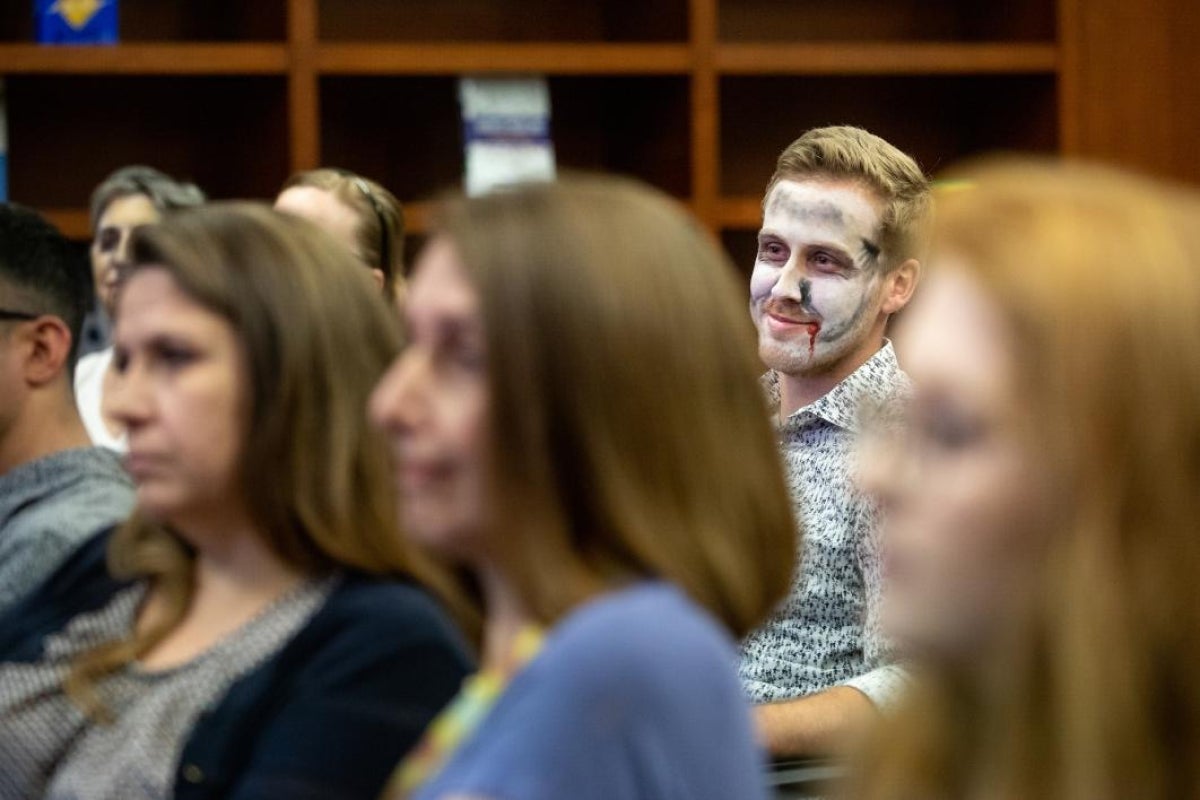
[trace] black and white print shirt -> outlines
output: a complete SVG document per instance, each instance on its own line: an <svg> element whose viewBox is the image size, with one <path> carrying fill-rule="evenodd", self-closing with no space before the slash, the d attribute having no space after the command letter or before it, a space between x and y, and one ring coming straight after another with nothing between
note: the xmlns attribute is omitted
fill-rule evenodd
<svg viewBox="0 0 1200 800"><path fill-rule="evenodd" d="M903 688L906 673L892 659L878 627L881 576L875 508L855 485L855 447L861 409L867 405L887 405L901 400L911 392L908 378L899 368L891 343L886 343L874 356L822 398L790 415L778 428L786 476L802 532L802 558L790 594L774 616L742 643L740 674L746 692L756 704L793 699L843 684L864 692L877 706L887 706ZM771 371L763 379L774 409L779 405L778 376Z"/></svg>

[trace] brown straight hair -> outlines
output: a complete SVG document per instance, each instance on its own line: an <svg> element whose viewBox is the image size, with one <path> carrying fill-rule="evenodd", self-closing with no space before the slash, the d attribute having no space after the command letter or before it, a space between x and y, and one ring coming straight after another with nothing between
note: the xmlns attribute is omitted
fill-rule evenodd
<svg viewBox="0 0 1200 800"><path fill-rule="evenodd" d="M491 491L496 512L493 536L502 564L535 614L548 625L593 593L645 576L673 581L739 637L750 631L778 604L789 586L798 550L797 532L764 397L757 381L762 370L735 270L702 229L673 200L631 181L597 177L575 177L451 202L441 210L434 233L451 240L480 293L487 347L491 405Z"/></svg>
<svg viewBox="0 0 1200 800"><path fill-rule="evenodd" d="M1028 449L1058 501L1046 516L1040 551L1028 554L1034 589L1015 611L989 665L935 665L904 711L884 729L849 796L866 799L1019 798L1023 800L1114 800L1133 797L1160 800L1200 796L1200 686L1194 674L1200 659L1200 202L1197 194L1105 168L1032 161L1003 161L961 170L974 186L940 199L934 246L972 272L1004 315L1012 332Z"/></svg>
<svg viewBox="0 0 1200 800"><path fill-rule="evenodd" d="M311 224L255 204L223 203L177 213L160 224L137 229L131 244L131 275L143 270L165 270L190 299L229 322L242 341L249 379L239 479L254 525L282 560L312 575L343 568L379 575L412 577L432 588L470 625L475 616L447 574L399 534L387 448L367 423L365 408L370 392L399 351L401 342L397 322L364 270L353 268L353 255ZM138 512L114 534L109 547L110 570L116 577L149 579L168 601L169 614L127 639L95 648L78 659L66 683L71 696L92 713L103 713L94 689L96 679L138 658L163 639L182 619L192 596L192 551L170 528Z"/></svg>

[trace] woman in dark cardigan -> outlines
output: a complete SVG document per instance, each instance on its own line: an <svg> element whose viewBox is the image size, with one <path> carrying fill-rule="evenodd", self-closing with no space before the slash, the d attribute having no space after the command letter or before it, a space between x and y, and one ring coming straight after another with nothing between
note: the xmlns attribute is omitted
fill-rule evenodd
<svg viewBox="0 0 1200 800"><path fill-rule="evenodd" d="M364 411L369 391L400 347L393 318L366 276L345 263L352 256L306 223L253 206L212 206L138 232L120 300L110 411L129 429L129 468L138 487L138 509L128 523L91 541L35 594L0 622L0 797L65 798L375 798L392 767L456 690L469 669L468 653L441 603L465 614L450 581L397 535L386 450L367 428Z"/></svg>

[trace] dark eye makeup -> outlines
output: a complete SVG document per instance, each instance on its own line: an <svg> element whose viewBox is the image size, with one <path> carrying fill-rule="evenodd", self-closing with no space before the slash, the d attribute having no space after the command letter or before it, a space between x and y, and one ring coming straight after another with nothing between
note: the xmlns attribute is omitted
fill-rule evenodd
<svg viewBox="0 0 1200 800"><path fill-rule="evenodd" d="M101 230L97 236L97 246L100 252L106 253L115 250L119 244L121 237L121 230L109 227Z"/></svg>

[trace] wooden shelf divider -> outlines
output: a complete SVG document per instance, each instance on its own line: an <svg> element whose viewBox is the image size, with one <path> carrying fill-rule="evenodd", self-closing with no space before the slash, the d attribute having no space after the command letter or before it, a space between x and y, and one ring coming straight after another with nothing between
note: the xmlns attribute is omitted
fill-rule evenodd
<svg viewBox="0 0 1200 800"><path fill-rule="evenodd" d="M1059 55L1056 44L996 43L946 43L936 42L914 43L821 43L722 44L718 46L716 57L718 69L724 74L761 75L842 75L1003 74L1053 73L1058 69Z"/></svg>
<svg viewBox="0 0 1200 800"><path fill-rule="evenodd" d="M318 47L316 59L319 72L330 75L436 75L470 73L501 73L534 72L560 75L669 74L687 74L691 67L688 48L684 45L635 44L509 43L431 44L413 43L409 44L323 44Z"/></svg>
<svg viewBox="0 0 1200 800"><path fill-rule="evenodd" d="M89 212L87 208L42 208L38 211L68 238L76 240L87 240L91 238Z"/></svg>
<svg viewBox="0 0 1200 800"><path fill-rule="evenodd" d="M318 30L318 0L288 0L287 13L288 48L290 67L288 74L289 163L292 173L320 167L320 117L318 76L316 64L316 53Z"/></svg>
<svg viewBox="0 0 1200 800"><path fill-rule="evenodd" d="M762 220L762 198L745 196L746 197L722 197L718 200L716 213L717 219L717 226L722 229L735 230L758 230Z"/></svg>
<svg viewBox="0 0 1200 800"><path fill-rule="evenodd" d="M51 46L17 43L2 43L0 47L0 74L109 75L280 75L287 74L289 63L287 48L283 44L261 43L191 43L187 44L151 43L130 43L113 46Z"/></svg>

